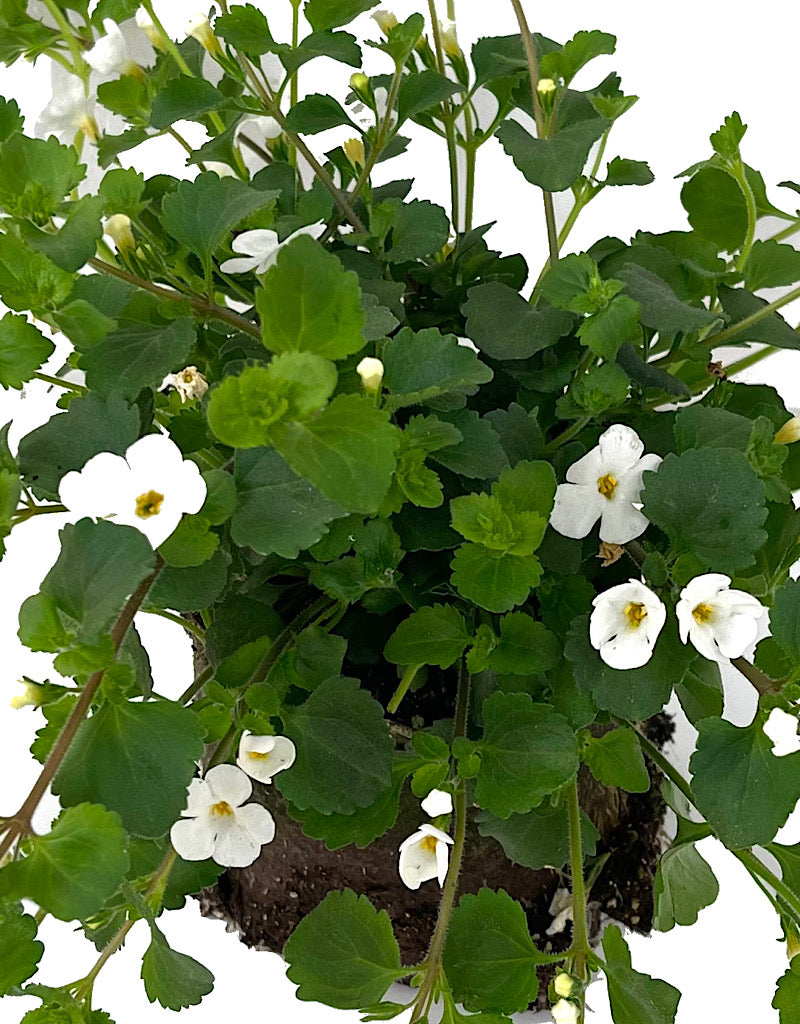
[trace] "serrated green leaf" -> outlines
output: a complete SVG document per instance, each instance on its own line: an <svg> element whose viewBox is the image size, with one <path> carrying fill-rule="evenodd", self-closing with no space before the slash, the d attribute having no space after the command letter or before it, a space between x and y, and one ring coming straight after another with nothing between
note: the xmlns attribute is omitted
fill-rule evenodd
<svg viewBox="0 0 800 1024"><path fill-rule="evenodd" d="M191 77L182 73L169 81L155 96L152 102L151 125L160 130L166 129L179 120L187 120L200 121L204 115L225 105L228 101L225 95L210 82L200 77ZM232 180L226 178L217 180L225 181Z"/></svg>
<svg viewBox="0 0 800 1024"><path fill-rule="evenodd" d="M470 289L463 311L467 316L466 333L486 355L494 359L509 360L526 359L538 351L551 347L574 326L576 317L565 311L548 307L533 309L516 290L500 282L481 283Z"/></svg>
<svg viewBox="0 0 800 1024"><path fill-rule="evenodd" d="M748 448L754 421L725 409L701 405L693 405L677 411L673 429L679 454L694 448L730 448L745 452Z"/></svg>
<svg viewBox="0 0 800 1024"><path fill-rule="evenodd" d="M64 805L71 806L86 800L97 801L120 815L126 828L133 834L151 838L163 835L180 815L186 803L186 790L195 770L195 762L202 754L203 749L193 713L169 701L129 702L107 703L82 724L53 782L53 791L59 795Z"/></svg>
<svg viewBox="0 0 800 1024"><path fill-rule="evenodd" d="M338 101L330 95L315 93L306 96L292 107L286 116L286 129L297 133L311 135L336 127L343 125L355 126Z"/></svg>
<svg viewBox="0 0 800 1024"><path fill-rule="evenodd" d="M793 284L800 279L800 253L792 246L771 240L756 240L752 245L743 269L745 285L752 292L762 288L786 286Z"/></svg>
<svg viewBox="0 0 800 1024"><path fill-rule="evenodd" d="M800 581L790 580L776 590L774 604L770 611L770 632L794 665L800 663Z"/></svg>
<svg viewBox="0 0 800 1024"><path fill-rule="evenodd" d="M297 997L302 1000L315 1001L341 1009L356 1009L378 1002L384 995L390 984L404 973L400 965L400 954L389 917L385 911L377 911L366 897L347 889L339 892L330 892L316 908L303 918L286 943L283 954L288 963L287 978L298 986Z"/></svg>
<svg viewBox="0 0 800 1024"><path fill-rule="evenodd" d="M461 596L490 611L505 612L522 603L526 600L532 588L538 585L542 574L541 564L535 555L522 557L511 554L492 552L481 544L465 543L456 552L451 565L452 572L451 581Z"/></svg>
<svg viewBox="0 0 800 1024"><path fill-rule="evenodd" d="M624 158L614 157L608 164L606 170L606 178L603 184L607 186L618 186L631 185L644 186L652 183L655 179L649 166L646 162Z"/></svg>
<svg viewBox="0 0 800 1024"><path fill-rule="evenodd" d="M551 803L545 800L543 804L524 814L513 814L504 820L484 810L477 812L476 821L480 835L490 836L498 841L509 860L535 871L549 866L558 870L569 861L569 826L566 806ZM599 838L599 833L586 815L582 813L581 824L583 848L591 857Z"/></svg>
<svg viewBox="0 0 800 1024"><path fill-rule="evenodd" d="M616 1024L673 1024L681 993L670 984L632 969L630 953L620 930L615 924L606 927L603 937L603 946L606 962L603 969L606 975L613 1019Z"/></svg>
<svg viewBox="0 0 800 1024"><path fill-rule="evenodd" d="M259 56L272 51L275 46L266 17L262 11L250 3L234 6L230 11L216 17L214 21L214 32L232 47L252 56Z"/></svg>
<svg viewBox="0 0 800 1024"><path fill-rule="evenodd" d="M627 293L640 305L640 318L642 323L662 334L672 334L676 332L688 332L700 330L719 320L719 314L690 305L679 298L667 282L643 267L628 262L617 273L627 286Z"/></svg>
<svg viewBox="0 0 800 1024"><path fill-rule="evenodd" d="M577 332L582 344L607 361L613 361L622 345L638 339L641 333L639 325L640 305L628 295L616 295L607 307L587 317L582 323Z"/></svg>
<svg viewBox="0 0 800 1024"><path fill-rule="evenodd" d="M703 167L684 184L681 191L681 201L693 229L723 250L734 253L744 241L748 225L747 207L745 197L737 181L728 173L720 168Z"/></svg>
<svg viewBox="0 0 800 1024"><path fill-rule="evenodd" d="M568 85L571 80L580 69L592 60L601 55L609 55L615 53L616 37L612 34L596 30L580 30L561 48L555 48L541 56L541 74L554 78L562 77Z"/></svg>
<svg viewBox="0 0 800 1024"><path fill-rule="evenodd" d="M552 139L537 139L518 123L511 120L503 122L496 134L502 146L528 181L548 192L558 192L568 189L581 174L592 146L610 126L611 122L604 118L597 117L590 120L580 121L560 130Z"/></svg>
<svg viewBox="0 0 800 1024"><path fill-rule="evenodd" d="M623 789L632 793L641 793L650 790L651 781L640 746L633 731L625 726L613 730L599 737L586 735L580 757L587 765L596 779L604 785Z"/></svg>
<svg viewBox="0 0 800 1024"><path fill-rule="evenodd" d="M62 200L84 177L86 165L81 165L76 151L70 146L61 145L54 136L44 139L31 138L15 132L0 147L0 204L10 216L32 219L37 224L45 224L55 212Z"/></svg>
<svg viewBox="0 0 800 1024"><path fill-rule="evenodd" d="M424 70L415 74L404 76L401 83L398 101L398 125L409 118L414 118L421 113L438 108L442 101L448 99L456 92L460 91L459 84L433 70Z"/></svg>
<svg viewBox="0 0 800 1024"><path fill-rule="evenodd" d="M44 951L44 944L35 938L37 931L37 924L32 916L24 912L21 904L3 901L0 905L0 996L6 996L10 990L26 981L35 971Z"/></svg>
<svg viewBox="0 0 800 1024"><path fill-rule="evenodd" d="M44 910L63 921L87 918L96 912L121 883L128 868L127 840L118 815L96 804L84 803L61 812L49 833L31 838L31 849L27 856L0 869L0 896L16 899L26 897L33 900Z"/></svg>
<svg viewBox="0 0 800 1024"><path fill-rule="evenodd" d="M681 681L675 687L675 692L688 719L694 725L705 717L722 717L724 703L720 670L718 665L699 656L689 666Z"/></svg>
<svg viewBox="0 0 800 1024"><path fill-rule="evenodd" d="M157 1000L162 1007L176 1011L200 1003L203 997L213 990L214 976L210 971L192 957L172 950L159 929L151 925L152 939L143 957L141 975L148 999L151 1003Z"/></svg>
<svg viewBox="0 0 800 1024"><path fill-rule="evenodd" d="M307 0L304 9L304 13L311 26L317 31L339 27L348 24L360 14L377 6L379 0Z"/></svg>
<svg viewBox="0 0 800 1024"><path fill-rule="evenodd" d="M459 658L471 639L464 618L454 606L438 604L418 609L400 624L387 642L384 655L389 662L400 665L429 664L447 668Z"/></svg>
<svg viewBox="0 0 800 1024"><path fill-rule="evenodd" d="M55 349L54 343L42 335L40 331L24 317L7 312L0 322L0 384L5 388L21 389L23 384L31 380Z"/></svg>
<svg viewBox="0 0 800 1024"><path fill-rule="evenodd" d="M387 232L391 230L390 246L384 246L384 255L389 262L396 263L418 260L440 251L447 242L450 229L449 221L443 208L426 200L413 200L406 202L393 198L376 205L372 219L380 219L385 222Z"/></svg>
<svg viewBox="0 0 800 1024"><path fill-rule="evenodd" d="M497 478L508 465L508 458L502 445L499 436L488 417L481 417L475 410L461 409L455 412L440 413L439 418L449 423L457 429L461 435L460 441L435 452L431 457L437 462L456 473L473 479L490 480Z"/></svg>
<svg viewBox="0 0 800 1024"><path fill-rule="evenodd" d="M459 345L454 335L442 335L434 328L416 332L404 328L386 343L383 351L384 373L383 383L389 394L386 399L386 406L392 410L406 406L422 403L442 394L453 393L473 394L478 386L493 379L493 372L480 361L471 349Z"/></svg>
<svg viewBox="0 0 800 1024"><path fill-rule="evenodd" d="M713 903L719 894L719 885L711 868L696 848L695 843L683 843L669 848L662 856L655 876L653 892L655 908L653 927L660 931L667 932L677 924L685 926L694 924L698 920L699 911Z"/></svg>
<svg viewBox="0 0 800 1024"><path fill-rule="evenodd" d="M780 1018L780 1024L800 1024L800 957L794 956L789 968L779 980L776 992L771 1004L773 1008L779 1010Z"/></svg>
<svg viewBox="0 0 800 1024"><path fill-rule="evenodd" d="M5 305L14 310L24 312L29 310L33 312L49 311L62 305L70 292L73 284L73 276L59 267L45 255L34 250L23 241L10 233L0 234L0 297Z"/></svg>
<svg viewBox="0 0 800 1024"><path fill-rule="evenodd" d="M790 349L800 348L800 336L778 312L773 312L757 320L750 326L738 331L734 337L737 342L760 342L781 348ZM765 299L753 295L744 288L733 288L720 284L718 290L719 299L725 312L730 318L729 330L741 321L761 312L767 303Z"/></svg>

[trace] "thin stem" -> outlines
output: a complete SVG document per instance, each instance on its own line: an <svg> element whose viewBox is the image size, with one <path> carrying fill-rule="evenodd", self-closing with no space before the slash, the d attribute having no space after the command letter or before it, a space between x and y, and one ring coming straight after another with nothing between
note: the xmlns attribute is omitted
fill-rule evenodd
<svg viewBox="0 0 800 1024"><path fill-rule="evenodd" d="M749 849L730 850L750 873L764 880L786 903L800 922L800 898L779 878Z"/></svg>
<svg viewBox="0 0 800 1024"><path fill-rule="evenodd" d="M424 666L421 664L412 664L407 667L396 690L386 707L387 713L394 714L413 683L419 671Z"/></svg>
<svg viewBox="0 0 800 1024"><path fill-rule="evenodd" d="M553 440L543 447L542 454L547 455L551 454L578 435L591 421L591 417L583 417L577 420L558 435Z"/></svg>
<svg viewBox="0 0 800 1024"><path fill-rule="evenodd" d="M214 671L213 666L209 665L201 672L177 699L178 704L185 705L189 703L192 699L214 675Z"/></svg>
<svg viewBox="0 0 800 1024"><path fill-rule="evenodd" d="M741 159L738 159L732 169L735 178L741 189L745 199L747 212L748 224L745 240L741 248L735 265L737 270L741 271L745 265L754 241L758 214L754 194L746 175Z"/></svg>
<svg viewBox="0 0 800 1024"><path fill-rule="evenodd" d="M573 936L570 954L573 974L583 981L587 981L587 958L590 951L586 919L586 892L585 888L580 809L578 793L577 775L567 789L569 830L570 862L573 915Z"/></svg>
<svg viewBox="0 0 800 1024"><path fill-rule="evenodd" d="M782 692L783 681L773 679L743 657L732 658L730 663L740 671L762 696Z"/></svg>
<svg viewBox="0 0 800 1024"><path fill-rule="evenodd" d="M99 670L90 677L57 739L39 776L18 812L9 819L10 827L0 844L0 859L11 848L15 839L24 835L29 831L32 817L65 756L90 707L105 674L105 670ZM115 653L118 651L136 614L163 566L163 562L158 555L155 569L137 588L127 602L111 631L111 636Z"/></svg>
<svg viewBox="0 0 800 1024"><path fill-rule="evenodd" d="M291 0L292 6L292 40L291 44L293 49L297 48L299 40L299 8L300 4L299 0ZM290 90L290 102L291 106L297 105L299 94L299 72L296 68L291 77Z"/></svg>
<svg viewBox="0 0 800 1024"><path fill-rule="evenodd" d="M34 375L35 379L41 380L54 386L57 386L76 393L83 394L88 393L88 388L83 385L63 380L63 379L45 374L38 371Z"/></svg>
<svg viewBox="0 0 800 1024"><path fill-rule="evenodd" d="M778 351L774 346L768 346L750 353L746 356L725 367L725 373L729 377L760 362L764 359Z"/></svg>
<svg viewBox="0 0 800 1024"><path fill-rule="evenodd" d="M81 47L73 29L63 12L53 0L44 0L44 4L55 21L62 35L70 50L73 61L73 72L82 78L89 70L83 58Z"/></svg>
<svg viewBox="0 0 800 1024"><path fill-rule="evenodd" d="M455 124L449 100L445 100L442 105L444 113L443 121L447 146L450 181L451 205L451 220L456 231L459 229L460 211L459 180L458 169L458 153L456 139ZM439 22L434 0L428 0L428 6L430 18L438 71L443 77L447 74Z"/></svg>
<svg viewBox="0 0 800 1024"><path fill-rule="evenodd" d="M32 517L38 515L57 513L68 511L67 507L61 504L33 506L19 511L13 514L12 519L12 525L16 525L21 522L26 521Z"/></svg>
<svg viewBox="0 0 800 1024"><path fill-rule="evenodd" d="M775 311L800 297L800 287L797 287L783 296L764 306L755 312L720 332L705 339L709 343L715 347L745 329L757 323Z"/></svg>
<svg viewBox="0 0 800 1024"><path fill-rule="evenodd" d="M689 783L662 753L660 749L643 734L633 722L614 716L614 721L621 725L625 725L633 730L641 748L661 771L675 785L691 804L695 807L695 799Z"/></svg>
<svg viewBox="0 0 800 1024"><path fill-rule="evenodd" d="M145 614L152 614L175 623L183 628L199 640L203 641L205 637L204 631L194 623L174 613L164 609L150 608L145 609Z"/></svg>
<svg viewBox="0 0 800 1024"><path fill-rule="evenodd" d="M767 239L773 241L780 242L800 231L800 219L792 218L792 223L786 227L772 235Z"/></svg>
<svg viewBox="0 0 800 1024"><path fill-rule="evenodd" d="M154 10L152 0L142 0L142 5L149 15L155 27L162 37L165 45L168 51L177 65L184 74L190 77L195 77L190 67L180 53L175 43L165 29Z"/></svg>
<svg viewBox="0 0 800 1024"><path fill-rule="evenodd" d="M469 104L464 109L465 137L466 171L464 217L464 231L469 232L472 228L473 220L477 151L474 142L473 112Z"/></svg>

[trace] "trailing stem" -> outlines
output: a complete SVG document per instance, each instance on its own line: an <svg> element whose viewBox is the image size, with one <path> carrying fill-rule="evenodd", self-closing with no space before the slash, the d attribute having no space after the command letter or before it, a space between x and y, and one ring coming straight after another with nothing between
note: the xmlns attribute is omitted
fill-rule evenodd
<svg viewBox="0 0 800 1024"><path fill-rule="evenodd" d="M586 919L586 894L583 857L580 808L578 794L578 782L577 775L567 789L570 850L570 864L573 914L573 937L568 961L571 973L583 982L588 982L587 962L590 951ZM583 1020L583 1007L581 1007L581 1024Z"/></svg>

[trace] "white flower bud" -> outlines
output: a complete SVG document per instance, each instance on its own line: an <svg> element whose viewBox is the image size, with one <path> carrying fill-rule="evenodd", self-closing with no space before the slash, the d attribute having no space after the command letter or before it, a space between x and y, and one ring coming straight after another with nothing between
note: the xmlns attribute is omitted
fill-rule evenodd
<svg viewBox="0 0 800 1024"><path fill-rule="evenodd" d="M561 999L551 1007L551 1013L555 1024L578 1024L580 1010L577 1004L564 999Z"/></svg>
<svg viewBox="0 0 800 1024"><path fill-rule="evenodd" d="M457 39L456 25L455 21L448 19L439 22L440 37L443 50L448 56L455 57L461 56L462 52Z"/></svg>
<svg viewBox="0 0 800 1024"><path fill-rule="evenodd" d="M576 986L576 981L572 976L564 972L556 974L553 984L554 990L558 996L563 999L569 997L573 992Z"/></svg>
<svg viewBox="0 0 800 1024"><path fill-rule="evenodd" d="M383 363L379 359L371 357L366 357L361 360L356 369L359 376L366 391L376 393L380 390L384 372L384 368Z"/></svg>
<svg viewBox="0 0 800 1024"><path fill-rule="evenodd" d="M433 818L443 815L452 813L453 805L451 794L449 792L437 789L433 789L421 802L421 808L429 817Z"/></svg>
<svg viewBox="0 0 800 1024"><path fill-rule="evenodd" d="M196 39L210 54L215 55L221 54L222 50L219 42L212 29L208 18L203 14L198 12L191 15L186 23L186 34Z"/></svg>
<svg viewBox="0 0 800 1024"><path fill-rule="evenodd" d="M136 12L135 18L136 24L146 35L152 45L157 49L162 51L166 50L166 41L164 37L153 21L149 13L143 7L139 7Z"/></svg>
<svg viewBox="0 0 800 1024"><path fill-rule="evenodd" d="M774 442L778 444L787 444L792 443L800 439L800 416L794 416L781 426L774 436Z"/></svg>
<svg viewBox="0 0 800 1024"><path fill-rule="evenodd" d="M544 98L550 96L556 92L557 86L553 79L547 78L541 78L538 83L537 88L540 98Z"/></svg>
<svg viewBox="0 0 800 1024"><path fill-rule="evenodd" d="M394 13L386 10L380 9L372 14L372 17L378 25L381 31L387 36L390 30L397 26L398 22Z"/></svg>
<svg viewBox="0 0 800 1024"><path fill-rule="evenodd" d="M10 702L10 706L14 709L20 709L27 706L38 707L43 703L44 687L40 684L31 681L26 679L22 679L18 682L24 688L23 693L13 698Z"/></svg>
<svg viewBox="0 0 800 1024"><path fill-rule="evenodd" d="M135 248L135 240L132 231L130 218L124 214L115 214L104 221L104 233L112 238L119 252L123 252L127 250Z"/></svg>

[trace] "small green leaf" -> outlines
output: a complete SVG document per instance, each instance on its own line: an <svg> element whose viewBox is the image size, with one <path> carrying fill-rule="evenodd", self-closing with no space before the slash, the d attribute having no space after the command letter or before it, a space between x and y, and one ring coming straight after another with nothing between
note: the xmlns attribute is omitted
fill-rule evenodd
<svg viewBox="0 0 800 1024"><path fill-rule="evenodd" d="M496 673L507 674L535 675L548 671L556 666L561 657L560 642L542 623L536 621L529 615L523 612L515 612L503 616L500 620L500 636L495 647L488 655L488 667Z"/></svg>
<svg viewBox="0 0 800 1024"><path fill-rule="evenodd" d="M698 920L699 911L713 903L719 894L719 885L711 868L696 848L694 842L672 845L662 856L658 866L654 882L653 894L655 907L653 925L658 931L667 932L677 924L685 926L694 924Z"/></svg>
<svg viewBox="0 0 800 1024"><path fill-rule="evenodd" d="M614 54L616 46L616 36L597 30L580 30L561 48L555 48L543 54L541 60L541 75L556 78L562 77L567 85L581 68L598 56Z"/></svg>
<svg viewBox="0 0 800 1024"><path fill-rule="evenodd" d="M540 582L542 574L541 564L535 555L522 557L511 554L492 552L481 544L465 543L457 550L451 565L452 572L451 581L461 596L490 611L505 612L524 602L532 589Z"/></svg>
<svg viewBox="0 0 800 1024"><path fill-rule="evenodd" d="M617 925L608 925L603 936L603 948L606 960L604 970L607 978L610 1004L615 1024L673 1024L681 994L675 987L659 979L655 979L632 969L629 949Z"/></svg>
<svg viewBox="0 0 800 1024"><path fill-rule="evenodd" d="M757 319L752 325L737 332L734 339L738 342L759 342L781 348L790 349L800 349L800 336L777 311ZM762 311L767 304L766 300L752 294L744 288L733 288L720 284L718 288L718 295L724 311L730 319L729 328L735 327L738 323Z"/></svg>
<svg viewBox="0 0 800 1024"><path fill-rule="evenodd" d="M800 280L800 253L792 246L771 240L757 240L753 243L744 266L744 278L747 289L752 292L765 288L788 286Z"/></svg>
<svg viewBox="0 0 800 1024"><path fill-rule="evenodd" d="M201 121L204 115L225 105L228 101L225 95L211 83L200 77L192 77L182 74L170 80L155 96L152 103L151 123L153 127L162 130L169 127L179 120ZM225 181L230 179L219 179Z"/></svg>
<svg viewBox="0 0 800 1024"><path fill-rule="evenodd" d="M46 312L63 305L72 288L73 276L62 269L46 256L36 251L16 236L8 232L0 235L0 298L10 309L24 312L29 310L35 313Z"/></svg>
<svg viewBox="0 0 800 1024"><path fill-rule="evenodd" d="M630 263L624 265L617 273L627 286L627 293L640 305L640 319L643 324L663 334L683 333L701 330L719 320L719 314L690 305L680 299L666 282L656 275L643 267Z"/></svg>
<svg viewBox="0 0 800 1024"><path fill-rule="evenodd" d="M384 655L388 662L400 665L427 664L447 668L461 656L471 638L463 617L454 606L438 604L418 609L399 625L387 643Z"/></svg>
<svg viewBox="0 0 800 1024"><path fill-rule="evenodd" d="M210 971L192 957L172 950L161 932L155 925L151 925L152 939L143 957L141 975L147 996L151 1003L157 1000L162 1007L175 1011L199 1004L202 998L213 990L214 976Z"/></svg>
<svg viewBox="0 0 800 1024"><path fill-rule="evenodd" d="M319 1002L341 1009L357 1009L377 1002L383 997L391 983L403 975L404 971L400 966L400 954L389 917L385 911L377 911L367 897L347 889L329 893L321 903L301 920L284 947L283 955L288 964L287 977L298 986L297 997L302 1000Z"/></svg>
<svg viewBox="0 0 800 1024"><path fill-rule="evenodd" d="M45 224L56 211L62 200L84 177L85 169L73 147L60 144L53 135L46 139L31 138L15 132L0 147L0 205L11 216L33 220L37 224Z"/></svg>
<svg viewBox="0 0 800 1024"><path fill-rule="evenodd" d="M21 389L23 384L32 379L55 349L54 343L42 335L39 330L24 317L7 312L0 322L0 384L5 388Z"/></svg>
<svg viewBox="0 0 800 1024"><path fill-rule="evenodd" d="M16 899L26 897L34 901L47 912L64 921L81 920L93 915L120 885L128 868L127 840L118 815L95 804L84 803L62 811L48 834L32 837L30 851L27 856L0 869L0 896Z"/></svg>
<svg viewBox="0 0 800 1024"><path fill-rule="evenodd" d="M426 402L439 395L451 393L473 394L478 386L492 380L493 372L479 360L471 349L459 345L454 335L441 335L438 330L432 328L415 333L408 328L404 328L386 343L383 351L384 373L383 385L390 393L386 400L387 407L393 410L402 407Z"/></svg>
<svg viewBox="0 0 800 1024"><path fill-rule="evenodd" d="M32 916L24 912L20 903L2 901L0 905L0 997L9 994L10 990L20 985L34 973L44 952L44 944L35 938L37 931L37 924Z"/></svg>
<svg viewBox="0 0 800 1024"><path fill-rule="evenodd" d="M398 263L420 259L440 251L447 242L450 228L449 221L443 208L426 200L413 200L406 202L396 199L389 199L377 205L373 212L373 220L380 219L385 222L387 231L391 231L390 245L384 248L384 255L389 262Z"/></svg>
<svg viewBox="0 0 800 1024"><path fill-rule="evenodd" d="M581 757L597 780L606 786L617 787L632 793L641 793L650 790L651 781L640 746L633 731L625 727L615 729L597 738L586 733Z"/></svg>
<svg viewBox="0 0 800 1024"><path fill-rule="evenodd" d="M613 361L622 345L640 338L640 308L638 303L628 295L616 295L607 307L587 317L582 323L577 332L582 343L597 355L608 361Z"/></svg>
<svg viewBox="0 0 800 1024"><path fill-rule="evenodd" d="M655 180L649 165L645 162L625 158L615 157L608 164L606 170L606 178L603 184L607 186L618 186L631 185L644 186L650 184Z"/></svg>
<svg viewBox="0 0 800 1024"><path fill-rule="evenodd" d="M581 174L592 146L610 127L611 122L604 118L595 117L590 120L580 121L558 131L554 137L549 139L537 139L513 119L503 122L496 134L502 146L528 181L548 192L559 192L568 189Z"/></svg>
<svg viewBox="0 0 800 1024"><path fill-rule="evenodd" d="M409 118L415 118L420 114L437 108L436 114L442 101L448 99L456 92L460 91L459 84L433 70L424 70L411 75L405 75L402 79L398 101L398 125Z"/></svg>
<svg viewBox="0 0 800 1024"><path fill-rule="evenodd" d="M311 26L317 31L339 27L350 23L360 14L377 6L379 0L307 0L304 9L304 13Z"/></svg>
<svg viewBox="0 0 800 1024"><path fill-rule="evenodd" d="M290 109L286 117L286 129L296 133L311 135L336 127L343 125L355 126L345 111L336 99L326 94L310 94L303 98Z"/></svg>
<svg viewBox="0 0 800 1024"><path fill-rule="evenodd" d="M234 6L230 11L215 18L214 23L214 32L234 49L242 50L246 54L257 57L269 52L274 52L275 44L270 31L267 19L263 12L250 3Z"/></svg>
<svg viewBox="0 0 800 1024"><path fill-rule="evenodd" d="M435 452L431 457L437 462L456 473L472 479L485 480L495 479L508 464L508 460L498 434L488 417L481 417L476 411L468 409L460 409L454 412L439 414L439 418L449 423L457 429L461 435L460 441Z"/></svg>

